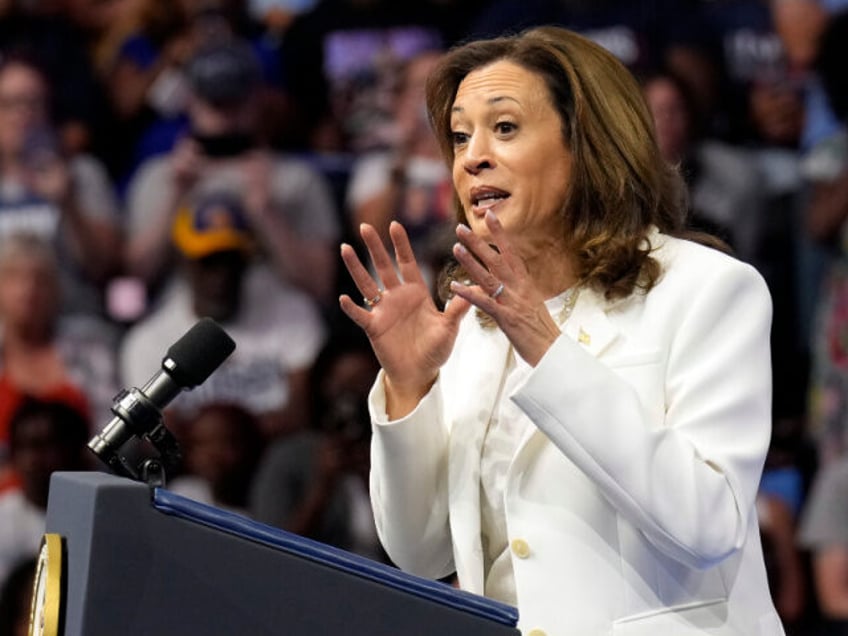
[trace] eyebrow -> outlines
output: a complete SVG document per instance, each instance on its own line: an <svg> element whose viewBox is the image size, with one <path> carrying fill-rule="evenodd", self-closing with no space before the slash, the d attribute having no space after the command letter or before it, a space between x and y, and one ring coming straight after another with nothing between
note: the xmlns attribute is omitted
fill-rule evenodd
<svg viewBox="0 0 848 636"><path fill-rule="evenodd" d="M487 105L494 105L500 102L509 100L515 103L520 106L520 102L516 99L510 96L496 96L490 98L486 100ZM452 113L459 113L464 112L464 108L460 106L454 106L451 110Z"/></svg>

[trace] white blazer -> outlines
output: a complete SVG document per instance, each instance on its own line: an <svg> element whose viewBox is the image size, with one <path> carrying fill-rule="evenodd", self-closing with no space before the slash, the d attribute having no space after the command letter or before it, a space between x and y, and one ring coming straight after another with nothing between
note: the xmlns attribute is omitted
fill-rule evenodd
<svg viewBox="0 0 848 636"><path fill-rule="evenodd" d="M706 634L726 636L779 636L784 633L769 594L755 509L755 498L771 432L770 297L762 277L750 266L710 248L654 233L651 240L665 273L652 291L612 303L584 289L560 337L511 398L533 422L511 462L504 494L507 526L512 548L520 627L525 635L684 636ZM404 570L437 579L455 570L462 588L482 595L484 576L480 531L480 451L509 354L509 343L500 330L481 328L472 311L464 318L455 347L433 387L410 416L388 423L381 373L369 397L373 423L371 493L378 533L390 557Z"/></svg>

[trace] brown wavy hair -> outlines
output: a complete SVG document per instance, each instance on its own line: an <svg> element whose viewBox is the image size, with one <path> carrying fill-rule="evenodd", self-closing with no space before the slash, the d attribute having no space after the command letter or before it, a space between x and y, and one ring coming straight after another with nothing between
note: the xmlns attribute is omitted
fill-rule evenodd
<svg viewBox="0 0 848 636"><path fill-rule="evenodd" d="M460 83L470 72L501 60L511 61L544 78L552 102L561 119L563 137L574 158L567 198L561 212L564 244L572 256L579 284L593 288L610 300L625 298L637 290L647 291L655 285L662 273L659 263L650 255L651 247L647 240L653 226L666 234L694 239L721 249L719 239L684 229L687 206L686 187L676 167L663 160L656 144L653 121L636 78L610 53L590 40L562 27L539 27L515 35L468 42L448 51L427 81L427 106L429 118L449 167L454 159L451 131L451 109ZM449 281L465 277L455 264L443 273L443 295ZM455 196L458 221L465 222L464 211Z"/></svg>

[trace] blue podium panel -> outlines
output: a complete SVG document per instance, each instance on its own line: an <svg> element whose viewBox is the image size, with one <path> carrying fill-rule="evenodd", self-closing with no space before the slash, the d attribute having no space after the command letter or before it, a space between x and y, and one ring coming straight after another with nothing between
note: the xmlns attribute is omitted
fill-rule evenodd
<svg viewBox="0 0 848 636"><path fill-rule="evenodd" d="M88 473L56 473L51 482L46 532L62 535L65 547L62 634L69 636L268 635L333 634L475 636L517 636L515 609L327 546L161 490L153 492L147 485L111 475Z"/></svg>

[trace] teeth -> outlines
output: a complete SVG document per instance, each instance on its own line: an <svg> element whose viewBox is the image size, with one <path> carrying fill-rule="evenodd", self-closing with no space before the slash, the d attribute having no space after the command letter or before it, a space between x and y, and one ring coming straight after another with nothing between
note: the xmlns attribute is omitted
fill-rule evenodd
<svg viewBox="0 0 848 636"><path fill-rule="evenodd" d="M475 200L475 205L490 204L503 199L506 198L505 195L489 194L490 195L485 195Z"/></svg>

